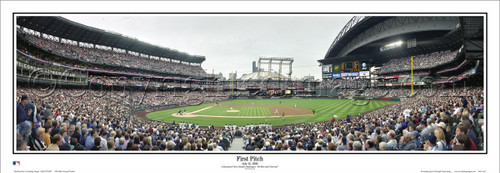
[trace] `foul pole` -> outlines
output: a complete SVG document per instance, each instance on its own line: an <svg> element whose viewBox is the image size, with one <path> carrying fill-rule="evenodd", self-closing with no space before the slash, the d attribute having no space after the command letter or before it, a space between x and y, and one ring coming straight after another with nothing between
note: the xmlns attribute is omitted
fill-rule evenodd
<svg viewBox="0 0 500 173"><path fill-rule="evenodd" d="M231 96L235 95L234 94L234 83L233 85L234 80L230 75L231 81Z"/></svg>

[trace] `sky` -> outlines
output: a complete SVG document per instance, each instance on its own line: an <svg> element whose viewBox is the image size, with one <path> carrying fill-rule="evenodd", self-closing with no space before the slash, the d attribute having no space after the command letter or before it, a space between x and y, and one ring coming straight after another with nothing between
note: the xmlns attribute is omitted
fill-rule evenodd
<svg viewBox="0 0 500 173"><path fill-rule="evenodd" d="M309 75L313 76L317 79L321 79L321 68L316 60L323 59L331 44L340 31L353 16L304 15L232 15L177 15L155 16L82 16L75 15L61 16L68 19L85 25L119 33L149 43L174 49L194 55L205 55L206 59L201 68L206 69L207 73L212 73L212 69L217 75L221 71L226 78L230 72L237 72L240 78L242 74L251 73L252 61L257 61L260 56L277 57L294 57L292 77L299 78ZM289 68L283 68L283 73L287 72ZM273 70L278 68L274 65Z"/></svg>

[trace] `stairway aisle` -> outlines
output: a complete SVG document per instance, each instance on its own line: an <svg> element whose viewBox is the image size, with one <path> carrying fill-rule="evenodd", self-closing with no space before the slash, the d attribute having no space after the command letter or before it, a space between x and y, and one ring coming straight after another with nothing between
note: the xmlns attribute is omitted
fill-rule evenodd
<svg viewBox="0 0 500 173"><path fill-rule="evenodd" d="M229 151L243 151L245 150L241 147L244 147L244 143L243 138L235 138L235 140L234 138L230 148L229 147Z"/></svg>

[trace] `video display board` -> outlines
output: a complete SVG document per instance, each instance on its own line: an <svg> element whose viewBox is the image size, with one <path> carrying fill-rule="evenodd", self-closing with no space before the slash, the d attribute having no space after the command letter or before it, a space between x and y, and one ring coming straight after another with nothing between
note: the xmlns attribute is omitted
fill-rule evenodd
<svg viewBox="0 0 500 173"><path fill-rule="evenodd" d="M325 73L332 73L332 64L326 64L328 65L323 65L322 68L322 72Z"/></svg>

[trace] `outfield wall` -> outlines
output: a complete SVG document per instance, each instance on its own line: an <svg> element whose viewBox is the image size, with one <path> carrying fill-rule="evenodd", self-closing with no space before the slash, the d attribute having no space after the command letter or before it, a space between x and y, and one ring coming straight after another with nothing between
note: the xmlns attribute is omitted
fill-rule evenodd
<svg viewBox="0 0 500 173"><path fill-rule="evenodd" d="M317 89L316 92L316 96L322 96L335 97L339 95L339 91L341 90L338 89Z"/></svg>
<svg viewBox="0 0 500 173"><path fill-rule="evenodd" d="M371 100L390 101L401 101L401 99L399 98L378 97L370 97L352 96L353 97L337 96L333 97L329 96L312 96L308 97L294 96L282 96L278 97L266 96L246 97L239 97L233 96L229 98L232 99L345 99L364 100Z"/></svg>

